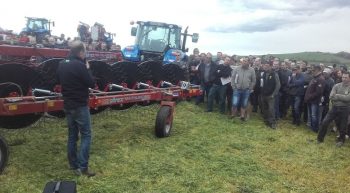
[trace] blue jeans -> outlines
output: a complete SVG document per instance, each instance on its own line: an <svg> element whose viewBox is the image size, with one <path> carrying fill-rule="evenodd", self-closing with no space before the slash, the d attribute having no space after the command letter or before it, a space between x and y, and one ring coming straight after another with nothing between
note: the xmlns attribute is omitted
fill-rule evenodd
<svg viewBox="0 0 350 193"><path fill-rule="evenodd" d="M245 109L247 107L248 103L248 101L250 93L249 89L234 89L233 94L232 104L233 108L237 108L239 107Z"/></svg>
<svg viewBox="0 0 350 193"><path fill-rule="evenodd" d="M218 85L214 84L210 89L208 97L207 109L208 111L212 111L213 110L213 106L214 100L216 96L219 96L219 98L220 112L223 113L225 112L225 105L226 97L225 99L226 93L226 85Z"/></svg>
<svg viewBox="0 0 350 193"><path fill-rule="evenodd" d="M318 132L319 128L319 119L320 107L318 103L309 103L307 104L308 106L308 119L310 120L311 128L314 132Z"/></svg>
<svg viewBox="0 0 350 193"><path fill-rule="evenodd" d="M292 115L293 117L293 123L298 124L300 124L301 120L301 106L302 96L291 96Z"/></svg>
<svg viewBox="0 0 350 193"><path fill-rule="evenodd" d="M79 107L75 109L65 109L65 113L67 118L68 128L68 141L67 146L68 158L71 169L77 169L79 168L84 169L88 169L88 164L90 148L91 140L91 124L89 108L87 105L83 107ZM78 155L77 153L77 142L79 138L79 132L81 136L80 150Z"/></svg>

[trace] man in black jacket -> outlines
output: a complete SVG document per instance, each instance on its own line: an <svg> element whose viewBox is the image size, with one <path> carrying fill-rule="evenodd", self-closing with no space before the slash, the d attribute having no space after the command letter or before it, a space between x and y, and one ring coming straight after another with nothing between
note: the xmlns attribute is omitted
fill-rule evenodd
<svg viewBox="0 0 350 193"><path fill-rule="evenodd" d="M261 64L261 58L257 58L254 60L253 67L255 71L256 77L256 82L253 93L251 93L250 100L251 98L251 103L253 107L253 112L257 112L259 106L261 112L261 106L259 101L260 93L260 80L263 73L263 68Z"/></svg>
<svg viewBox="0 0 350 193"><path fill-rule="evenodd" d="M304 75L301 71L301 70L300 66L294 66L292 69L292 74L291 79L288 86L289 86L288 94L290 95L290 100L292 108L293 123L292 121L292 123L299 126L301 121L300 122L301 116L301 102L303 101L304 91Z"/></svg>
<svg viewBox="0 0 350 193"><path fill-rule="evenodd" d="M262 104L262 108L264 120L266 124L270 127L274 129L276 129L276 122L274 104L274 99L280 88L280 81L277 73L272 70L272 62L264 61L264 69L265 73L263 74L261 84L260 82L261 88Z"/></svg>
<svg viewBox="0 0 350 193"><path fill-rule="evenodd" d="M89 65L85 60L86 49L84 44L79 41L74 41L70 51L69 57L61 62L58 68L57 73L58 80L62 87L62 92L64 103L64 110L67 118L68 128L68 144L67 142L68 158L70 167L76 175L86 175L90 177L96 175L88 167L89 154L91 141L91 125L89 108L88 104L89 96L89 89L94 87L95 83L89 70ZM77 154L77 142L79 138L79 132L81 136L80 150Z"/></svg>
<svg viewBox="0 0 350 193"><path fill-rule="evenodd" d="M330 100L329 97L332 89L335 84L335 81L332 79L331 74L332 70L330 68L326 67L323 72L323 75L325 79L325 86L323 96L322 109L320 112L320 118L319 122L321 123L324 118L328 112L329 110L329 104Z"/></svg>
<svg viewBox="0 0 350 193"><path fill-rule="evenodd" d="M200 65L199 63L198 72L200 83L201 89L203 90L203 94L197 97L196 102L197 106L200 102L204 101L204 96L206 96L208 97L210 89L215 78L215 73L214 75L215 70L215 66L216 64L212 61L212 57L208 54L204 54L201 59L202 59Z"/></svg>
<svg viewBox="0 0 350 193"><path fill-rule="evenodd" d="M313 71L313 78L310 82L308 86L305 94L304 101L307 105L308 109L308 118L311 122L311 129L315 132L317 133L319 128L319 113L321 103L321 99L323 95L324 91L325 84L325 80L322 74L322 70L320 65L314 65L312 69Z"/></svg>
<svg viewBox="0 0 350 193"><path fill-rule="evenodd" d="M287 69L287 64L284 62L282 62L279 69L278 74L278 75L280 79L281 88L279 94L280 99L279 103L280 117L282 118L286 117L290 103L288 99L289 99L288 91L289 89L289 83L291 79L292 74L291 70Z"/></svg>
<svg viewBox="0 0 350 193"><path fill-rule="evenodd" d="M218 95L219 97L220 113L225 113L226 90L226 86L230 83L231 83L231 79L229 79L232 70L230 66L230 58L226 57L224 61L224 64L216 65L212 66L214 67L212 68L216 70L211 71L215 77L214 81L213 79L213 84L209 91L208 100L207 111L209 112L213 111L213 103L216 96Z"/></svg>

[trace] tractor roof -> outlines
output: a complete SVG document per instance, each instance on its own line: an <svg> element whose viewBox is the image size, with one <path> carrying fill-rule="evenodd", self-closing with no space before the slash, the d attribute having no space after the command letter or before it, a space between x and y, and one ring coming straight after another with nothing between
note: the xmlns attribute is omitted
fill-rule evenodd
<svg viewBox="0 0 350 193"><path fill-rule="evenodd" d="M26 17L27 19L34 20L41 20L48 21L48 19L44 18L30 17Z"/></svg>
<svg viewBox="0 0 350 193"><path fill-rule="evenodd" d="M182 28L181 26L174 24L169 24L160 22L146 21L137 21L137 24L142 25L158 26L162 27L177 28Z"/></svg>

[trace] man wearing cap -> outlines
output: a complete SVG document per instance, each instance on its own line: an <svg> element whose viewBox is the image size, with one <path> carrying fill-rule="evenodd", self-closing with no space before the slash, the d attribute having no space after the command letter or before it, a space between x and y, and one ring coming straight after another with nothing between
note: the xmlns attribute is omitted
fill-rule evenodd
<svg viewBox="0 0 350 193"><path fill-rule="evenodd" d="M338 126L340 136L337 139L337 146L340 147L344 144L347 125L348 121L348 117L350 110L350 78L349 71L348 73L347 71L343 73L342 78L342 82L335 85L332 90L330 94L330 101L331 99L333 105L332 109L328 112L326 116L322 122L322 126L318 134L318 135L317 139L319 143L323 142L329 125L334 119L336 122L337 128Z"/></svg>
<svg viewBox="0 0 350 193"><path fill-rule="evenodd" d="M319 126L319 118L321 99L323 95L325 84L325 80L322 74L322 70L320 65L315 64L312 68L313 75L313 79L310 82L308 86L305 94L304 101L307 105L308 109L308 118L311 122L311 127L312 131L317 132L318 132Z"/></svg>
<svg viewBox="0 0 350 193"><path fill-rule="evenodd" d="M303 101L304 89L304 75L305 74L301 73L301 69L299 65L292 67L292 74L290 82L288 86L289 86L288 94L290 95L292 110L293 122L291 123L299 126L301 121L300 122L301 116L301 102Z"/></svg>

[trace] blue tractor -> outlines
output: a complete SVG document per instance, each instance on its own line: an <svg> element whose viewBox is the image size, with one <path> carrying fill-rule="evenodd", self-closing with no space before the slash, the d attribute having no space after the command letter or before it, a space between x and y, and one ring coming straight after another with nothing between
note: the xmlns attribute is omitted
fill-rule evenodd
<svg viewBox="0 0 350 193"><path fill-rule="evenodd" d="M182 33L182 27L177 25L150 21L136 21L137 26L131 28L131 35L136 37L134 45L125 47L122 51L123 52L124 60L138 63L144 66L150 75L149 76L156 80L164 80L169 81L175 84L179 81L187 79L185 74L186 74L187 69L186 63L188 58L186 53L189 49L185 47L188 35L192 37L192 42L196 43L199 37L198 33L188 34L188 26ZM131 22L132 26L135 22Z"/></svg>
<svg viewBox="0 0 350 193"><path fill-rule="evenodd" d="M51 25L54 26L54 22L44 18L26 17L27 21L26 26L22 31L21 33L26 33L27 35L31 35L36 37L37 44L38 43L42 43L42 41L45 37L47 35L51 35Z"/></svg>

